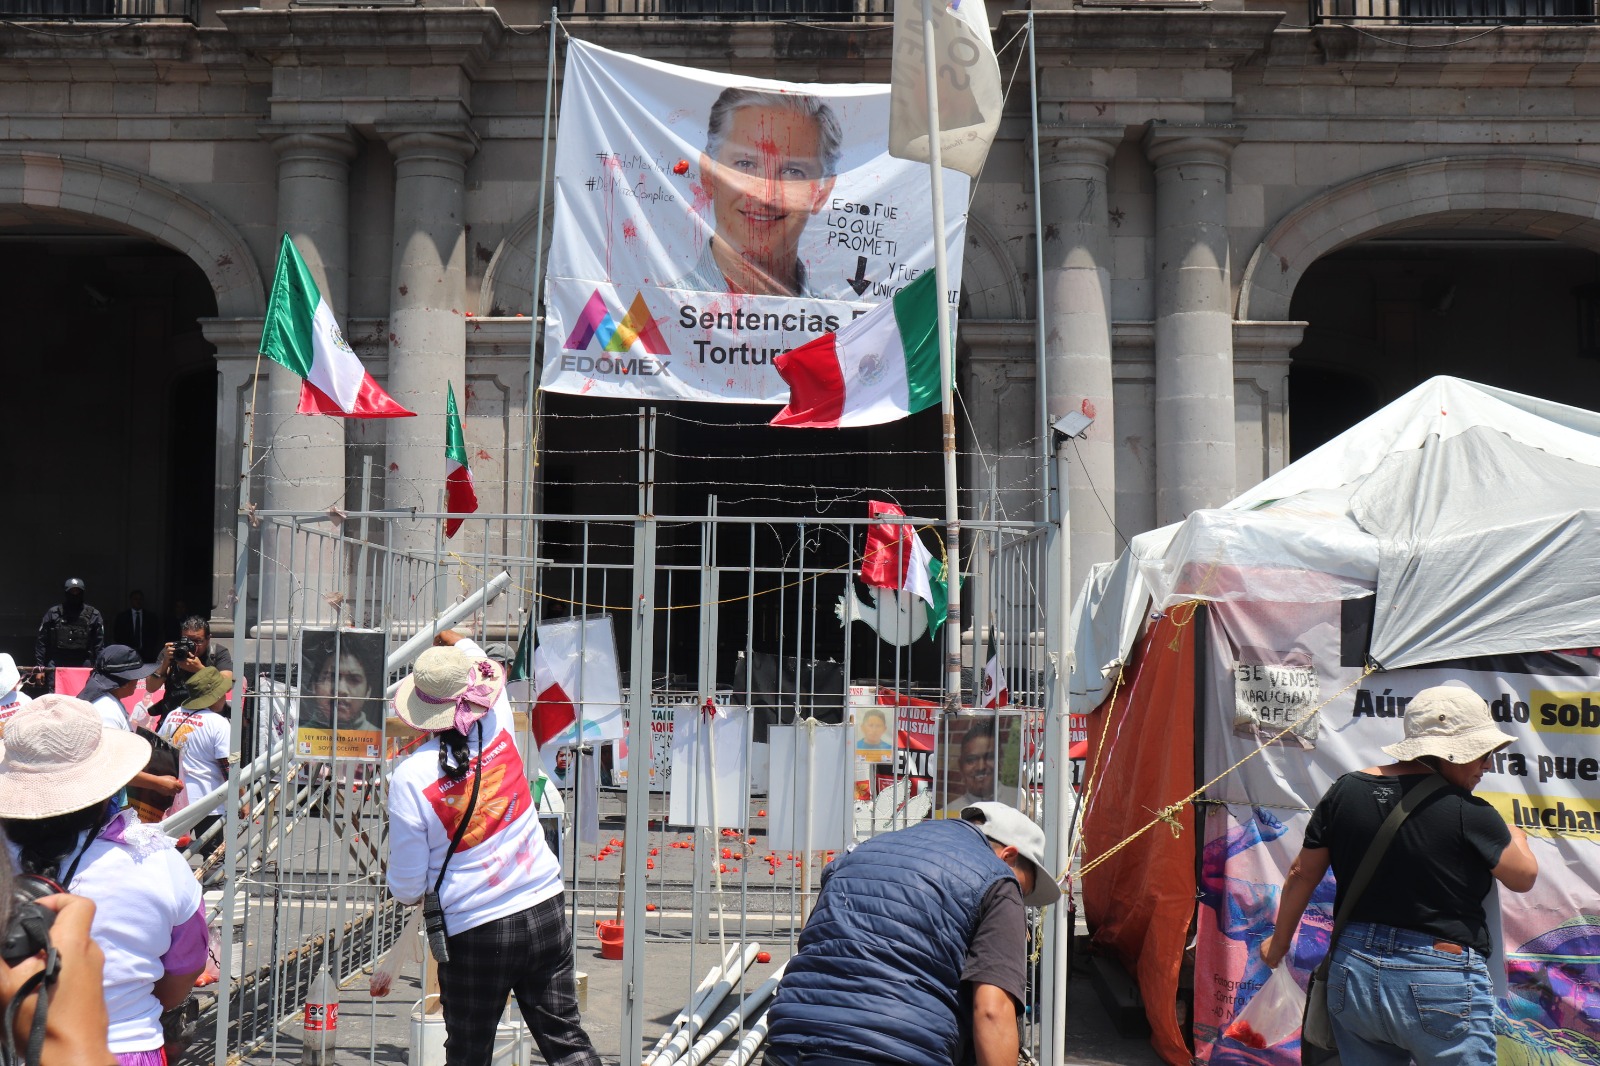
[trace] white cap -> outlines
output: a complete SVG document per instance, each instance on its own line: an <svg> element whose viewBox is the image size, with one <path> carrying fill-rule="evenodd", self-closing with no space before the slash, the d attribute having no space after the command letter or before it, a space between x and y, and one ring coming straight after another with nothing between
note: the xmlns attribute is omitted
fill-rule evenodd
<svg viewBox="0 0 1600 1066"><path fill-rule="evenodd" d="M989 840L1002 846L1012 846L1035 868L1034 888L1023 897L1027 906L1044 907L1057 901L1062 893L1054 875L1047 869L1044 858L1045 836L1042 829L1023 813L1003 803L988 801L965 806L961 812L962 819L977 824Z"/></svg>

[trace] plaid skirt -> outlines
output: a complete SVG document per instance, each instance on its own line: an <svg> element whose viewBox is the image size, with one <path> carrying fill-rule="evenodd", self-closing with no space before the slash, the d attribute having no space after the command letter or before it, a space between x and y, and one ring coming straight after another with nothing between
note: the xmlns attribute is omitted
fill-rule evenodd
<svg viewBox="0 0 1600 1066"><path fill-rule="evenodd" d="M532 907L448 937L449 962L438 966L441 1005L446 1026L446 1066L489 1066L497 1028L509 995L514 995L532 1036L548 1066L600 1066L600 1060L579 1020L574 973L574 949L561 894Z"/></svg>

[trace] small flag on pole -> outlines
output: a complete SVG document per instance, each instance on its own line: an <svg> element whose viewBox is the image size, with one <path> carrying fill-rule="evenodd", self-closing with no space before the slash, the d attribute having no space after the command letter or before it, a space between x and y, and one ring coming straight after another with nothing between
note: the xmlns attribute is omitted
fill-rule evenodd
<svg viewBox="0 0 1600 1066"><path fill-rule="evenodd" d="M259 349L261 354L297 374L303 381L297 409L300 414L321 414L358 418L414 417L414 413L397 404L372 378L343 337L331 310L289 236L283 235Z"/></svg>
<svg viewBox="0 0 1600 1066"><path fill-rule="evenodd" d="M929 136L936 125L939 134L942 166L978 177L995 136L1005 100L984 0L931 0L934 50L940 64L937 81L937 116L929 119L923 10L919 0L905 0L894 5L889 154L897 158L929 162Z"/></svg>
<svg viewBox="0 0 1600 1066"><path fill-rule="evenodd" d="M931 555L912 526L908 524L882 524L869 527L860 575L862 581L874 587L907 591L925 601L930 640L945 621L948 610L948 593L945 562ZM869 517L904 516L904 512L894 504L871 500L868 505Z"/></svg>
<svg viewBox="0 0 1600 1066"><path fill-rule="evenodd" d="M775 368L790 388L789 404L771 420L773 426L828 428L875 425L895 421L940 403L937 324L938 304L934 271L925 271L893 297L835 332L824 334L775 358Z"/></svg>
<svg viewBox="0 0 1600 1066"><path fill-rule="evenodd" d="M988 652L982 683L982 707L989 709L999 709L1009 705L1009 691L1002 662L996 630L991 620L989 629Z"/></svg>
<svg viewBox="0 0 1600 1066"><path fill-rule="evenodd" d="M447 518L445 533L446 539L453 538L464 520L454 516L475 513L479 508L469 464L462 427L452 386L447 382L446 437L445 455L446 465L446 511L451 517Z"/></svg>

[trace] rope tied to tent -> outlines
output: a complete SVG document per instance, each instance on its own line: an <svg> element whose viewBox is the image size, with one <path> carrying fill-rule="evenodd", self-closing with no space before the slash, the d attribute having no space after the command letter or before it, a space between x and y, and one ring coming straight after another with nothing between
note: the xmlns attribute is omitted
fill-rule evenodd
<svg viewBox="0 0 1600 1066"><path fill-rule="evenodd" d="M1375 672L1375 667L1369 663L1358 676L1321 703L1309 709L1285 725L1283 729L1260 741L1255 748L1185 797L1161 809L1154 818L1082 867L1077 875L1080 879L1156 826L1165 823L1173 827L1175 837L1181 833L1181 825L1177 820L1177 815L1183 808L1201 797L1209 789L1240 768L1316 714Z"/></svg>

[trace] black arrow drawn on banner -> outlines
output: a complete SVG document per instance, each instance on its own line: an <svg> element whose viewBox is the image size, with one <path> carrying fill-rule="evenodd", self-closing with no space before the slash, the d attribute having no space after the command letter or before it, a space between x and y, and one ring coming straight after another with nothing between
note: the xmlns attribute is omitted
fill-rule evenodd
<svg viewBox="0 0 1600 1066"><path fill-rule="evenodd" d="M854 278L847 278L847 282L857 295L861 296L870 285L870 280L865 277L865 272L867 264L867 257L858 255L856 274Z"/></svg>

